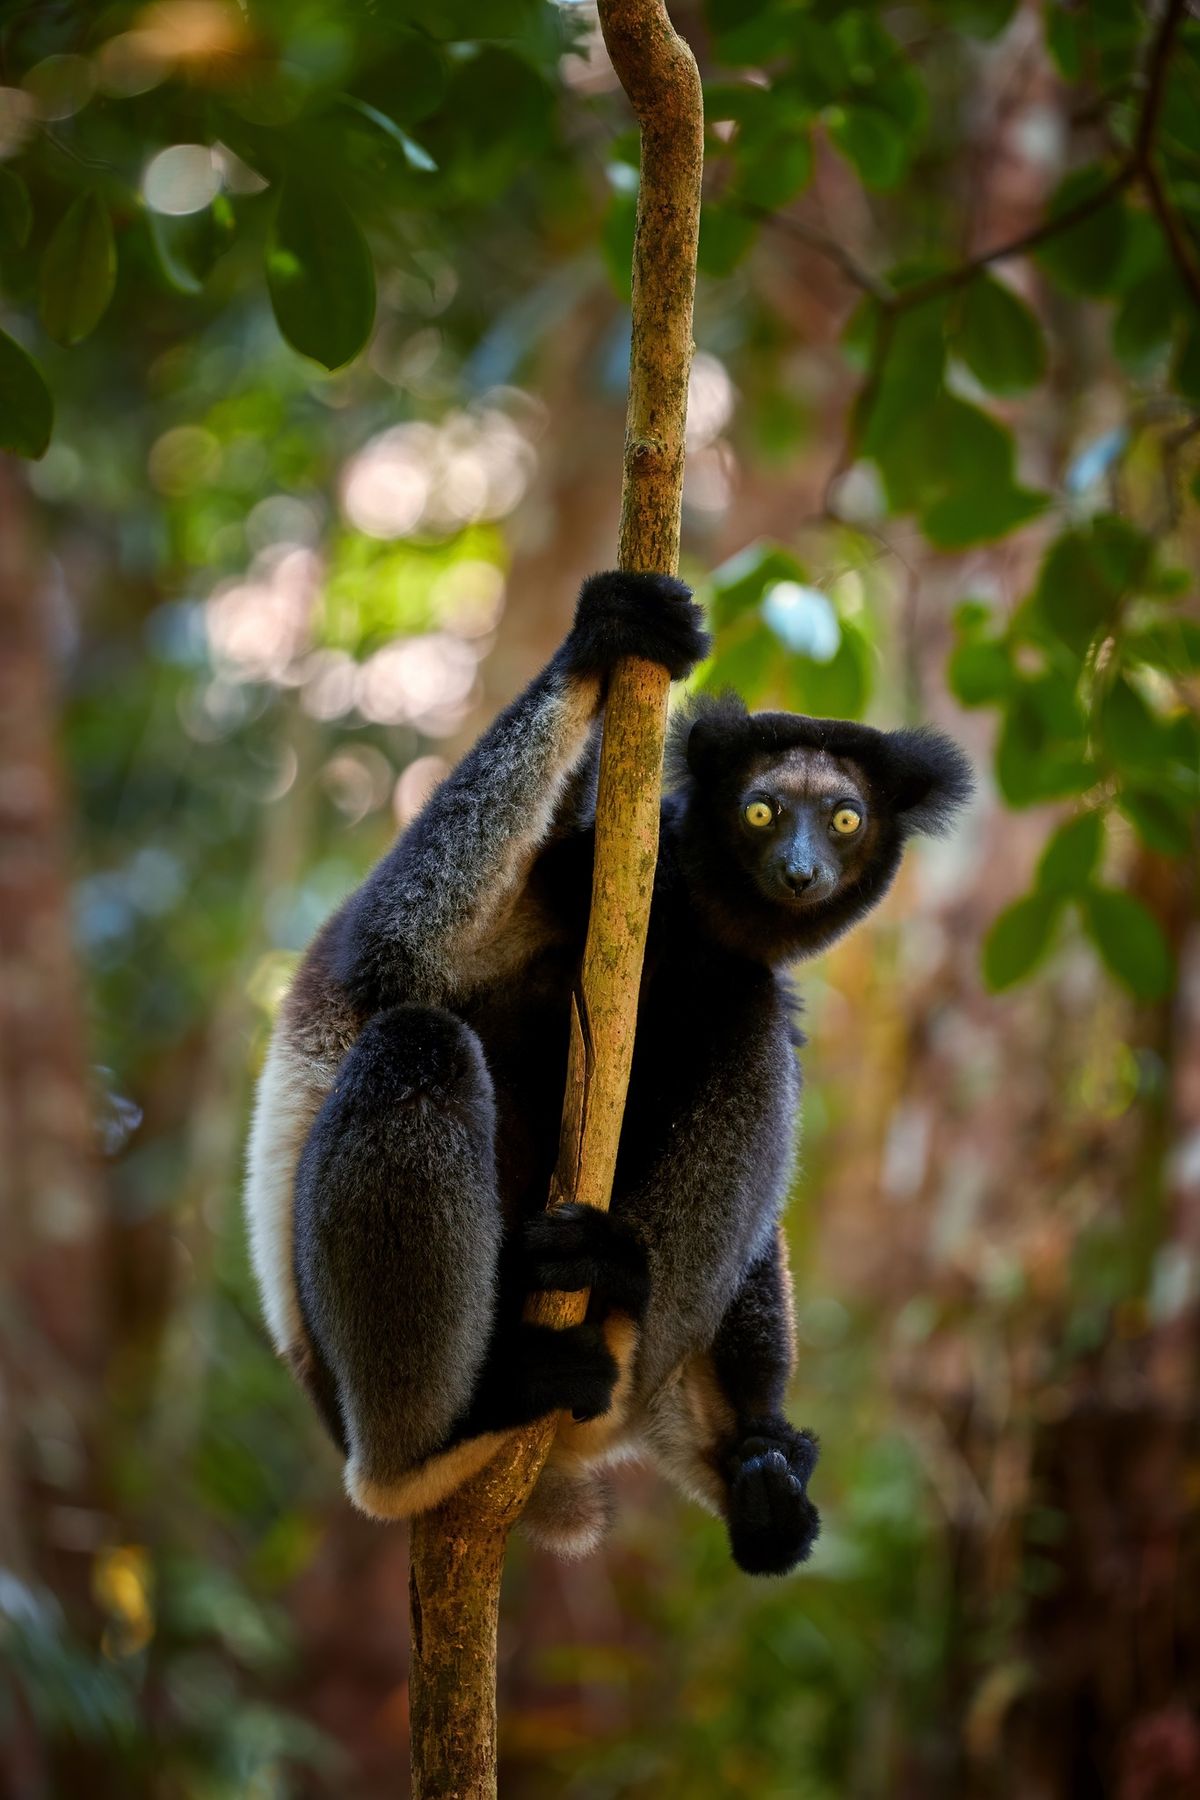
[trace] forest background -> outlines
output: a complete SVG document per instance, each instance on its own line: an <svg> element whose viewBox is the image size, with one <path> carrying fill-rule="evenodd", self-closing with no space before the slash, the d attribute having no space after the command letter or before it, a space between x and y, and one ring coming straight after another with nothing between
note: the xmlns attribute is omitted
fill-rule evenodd
<svg viewBox="0 0 1200 1800"><path fill-rule="evenodd" d="M981 794L962 832L915 855L882 914L800 977L809 1036L803 1153L790 1217L801 1355L792 1412L822 1436L820 1548L795 1579L753 1584L733 1569L721 1529L633 1471L611 1546L569 1569L520 1548L509 1562L502 1643L502 1791L515 1796L1181 1799L1200 1787L1200 945L1195 925L1200 739L1200 25L1184 2L956 0L889 5L713 0L673 9L702 64L709 131L682 559L718 633L703 685L736 685L753 704L949 727L972 750ZM528 0L0 5L0 783L0 1780L13 1796L203 1800L400 1794L406 1757L406 1540L349 1512L334 1456L267 1345L249 1278L237 1196L249 1097L273 1010L300 949L471 737L559 641L581 576L614 560L638 142L587 5Z"/></svg>

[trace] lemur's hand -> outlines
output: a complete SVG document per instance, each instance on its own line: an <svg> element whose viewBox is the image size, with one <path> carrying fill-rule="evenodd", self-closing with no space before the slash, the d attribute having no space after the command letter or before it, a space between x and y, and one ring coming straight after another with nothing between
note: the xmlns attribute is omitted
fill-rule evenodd
<svg viewBox="0 0 1200 1800"><path fill-rule="evenodd" d="M729 1489L729 1533L734 1560L749 1574L785 1574L808 1557L819 1531L819 1513L807 1496L807 1484L818 1457L817 1443L808 1432L797 1432L785 1419L775 1417L743 1422L743 1436L730 1448L724 1463Z"/></svg>
<svg viewBox="0 0 1200 1800"><path fill-rule="evenodd" d="M646 1248L625 1221L590 1205L568 1202L532 1216L521 1227L528 1288L535 1290L574 1292L587 1288L606 1305L620 1309L638 1322L644 1317L651 1290Z"/></svg>
<svg viewBox="0 0 1200 1800"><path fill-rule="evenodd" d="M580 674L605 676L620 658L633 655L666 667L673 681L685 677L708 653L711 644L699 609L685 583L663 574L611 571L590 576L582 585L573 626L562 650L569 669Z"/></svg>

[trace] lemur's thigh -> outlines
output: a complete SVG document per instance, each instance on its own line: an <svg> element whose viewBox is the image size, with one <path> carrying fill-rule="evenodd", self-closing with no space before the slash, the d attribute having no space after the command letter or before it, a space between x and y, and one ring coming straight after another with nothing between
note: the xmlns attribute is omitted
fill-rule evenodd
<svg viewBox="0 0 1200 1800"><path fill-rule="evenodd" d="M447 1438L467 1406L489 1342L502 1233L494 1163L494 1107L491 1081L478 1038L460 1019L440 1009L397 1006L374 1016L344 1060L301 1153L295 1191L295 1268L298 1293L316 1364L314 1387L323 1382L337 1405L351 1494L371 1511L408 1513L430 1500L397 1491ZM448 1488L469 1471L443 1471Z"/></svg>

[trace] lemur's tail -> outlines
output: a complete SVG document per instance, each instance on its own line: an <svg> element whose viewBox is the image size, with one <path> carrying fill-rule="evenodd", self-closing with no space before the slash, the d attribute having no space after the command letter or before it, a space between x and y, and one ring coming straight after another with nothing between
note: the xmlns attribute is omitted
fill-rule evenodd
<svg viewBox="0 0 1200 1800"><path fill-rule="evenodd" d="M520 1521L523 1531L537 1546L570 1561L591 1553L609 1532L615 1513L615 1495L611 1482L601 1470L551 1461L544 1467Z"/></svg>

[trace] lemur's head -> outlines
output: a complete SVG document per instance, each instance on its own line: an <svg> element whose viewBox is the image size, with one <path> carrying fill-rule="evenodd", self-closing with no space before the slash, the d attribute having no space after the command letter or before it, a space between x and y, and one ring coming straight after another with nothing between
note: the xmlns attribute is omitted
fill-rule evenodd
<svg viewBox="0 0 1200 1800"><path fill-rule="evenodd" d="M813 953L835 939L883 897L893 878L909 835L943 833L973 788L969 763L955 743L930 728L884 732L856 723L781 713L748 714L738 697L699 698L673 720L668 761L667 788L684 798L683 855L694 898L725 942L771 962Z"/></svg>

